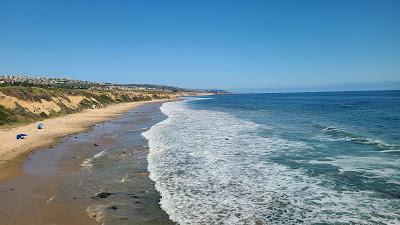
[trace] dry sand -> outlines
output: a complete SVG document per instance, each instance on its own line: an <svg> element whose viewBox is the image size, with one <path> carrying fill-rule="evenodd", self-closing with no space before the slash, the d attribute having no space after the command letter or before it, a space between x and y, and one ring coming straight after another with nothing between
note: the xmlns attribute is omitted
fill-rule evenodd
<svg viewBox="0 0 400 225"><path fill-rule="evenodd" d="M123 103L109 106L104 108L96 109L89 109L83 112L69 115L63 117L48 119L43 121L44 125L44 129L39 130L37 127L38 123L34 123L9 129L0 129L0 180L4 180L18 175L20 172L21 163L25 156L34 150L39 148L51 146L61 138L68 135L81 132L86 130L95 124L109 120L135 107L145 104L146 102L134 102L130 103ZM16 135L20 133L24 133L28 135L24 140L17 140Z"/></svg>

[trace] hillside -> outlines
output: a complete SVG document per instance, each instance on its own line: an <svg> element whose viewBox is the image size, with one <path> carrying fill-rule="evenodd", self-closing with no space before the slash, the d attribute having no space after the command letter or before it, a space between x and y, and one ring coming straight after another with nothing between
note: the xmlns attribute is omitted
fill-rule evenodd
<svg viewBox="0 0 400 225"><path fill-rule="evenodd" d="M96 107L96 108L103 107L110 104L139 101L143 101L155 99L165 99L174 98L183 94L178 92L150 91L114 90L97 90L79 89L51 88L20 86L12 86L4 86L0 87L0 126L27 123L41 120L46 118L79 112L85 109Z"/></svg>

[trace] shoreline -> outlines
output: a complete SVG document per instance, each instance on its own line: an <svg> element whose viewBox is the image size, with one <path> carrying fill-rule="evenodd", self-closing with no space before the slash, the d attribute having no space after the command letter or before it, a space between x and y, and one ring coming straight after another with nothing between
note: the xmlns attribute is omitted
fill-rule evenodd
<svg viewBox="0 0 400 225"><path fill-rule="evenodd" d="M89 130L72 136L67 135L56 145L49 148L45 147L28 155L26 159L21 162L21 174L12 179L5 180L0 182L0 201L4 203L0 217L0 223L20 225L28 224L57 224L61 225L100 224L118 224L123 223L147 225L174 224L160 207L159 203L161 196L155 189L154 182L148 177L147 165L148 143L141 133L166 117L158 110L163 101L153 102L146 104L141 104L129 109L119 117L96 124ZM98 197L99 193L108 193L104 197Z"/></svg>
<svg viewBox="0 0 400 225"><path fill-rule="evenodd" d="M117 117L130 110L142 105L154 102L161 102L170 101L170 99L159 99L161 100L141 101L137 102L121 103L97 109L88 109L82 112L67 115L60 117L43 120L44 125L44 129L37 129L37 122L11 128L0 129L0 172L0 182L13 178L21 174L21 166L25 158L34 151L50 147L58 143L63 137L87 131L96 124L110 120ZM17 140L15 136L19 133L25 133L29 135L26 139Z"/></svg>

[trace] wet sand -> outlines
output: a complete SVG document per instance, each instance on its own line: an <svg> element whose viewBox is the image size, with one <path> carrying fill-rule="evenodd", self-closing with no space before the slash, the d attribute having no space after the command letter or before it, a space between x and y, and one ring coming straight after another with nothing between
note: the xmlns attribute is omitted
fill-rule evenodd
<svg viewBox="0 0 400 225"><path fill-rule="evenodd" d="M89 109L80 113L72 114L61 117L44 120L45 129L39 130L36 128L38 123L34 123L7 129L0 129L0 180L4 180L15 176L19 174L21 163L26 156L34 150L53 145L61 138L67 135L84 131L88 129L93 125L113 118L133 108L149 102L132 102L130 103L123 103L109 106L104 108L96 109ZM20 133L28 134L27 138L23 140L17 140L16 135Z"/></svg>
<svg viewBox="0 0 400 225"><path fill-rule="evenodd" d="M158 110L161 103L149 103L136 108L111 121L96 125L90 131L76 135L71 135L63 139L54 147L35 152L29 155L22 165L22 173L18 176L0 183L0 225L46 225L55 224L59 225L122 224L172 224L165 212L161 210L159 205L160 195L155 189L153 181L149 179L147 169L147 155L148 151L147 142L140 134L166 117Z"/></svg>

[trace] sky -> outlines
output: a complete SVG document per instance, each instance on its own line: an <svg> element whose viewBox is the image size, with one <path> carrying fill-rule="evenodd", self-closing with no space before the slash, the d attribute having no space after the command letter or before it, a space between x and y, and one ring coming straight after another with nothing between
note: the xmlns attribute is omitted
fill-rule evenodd
<svg viewBox="0 0 400 225"><path fill-rule="evenodd" d="M400 0L305 0L247 1L223 0L147 1L119 0L108 1L74 0L34 0L30 1L10 0L0 0L0 74L19 74L74 78L85 80L121 83L143 83L169 85L192 88L249 89L314 87L358 83L374 84L400 81Z"/></svg>

